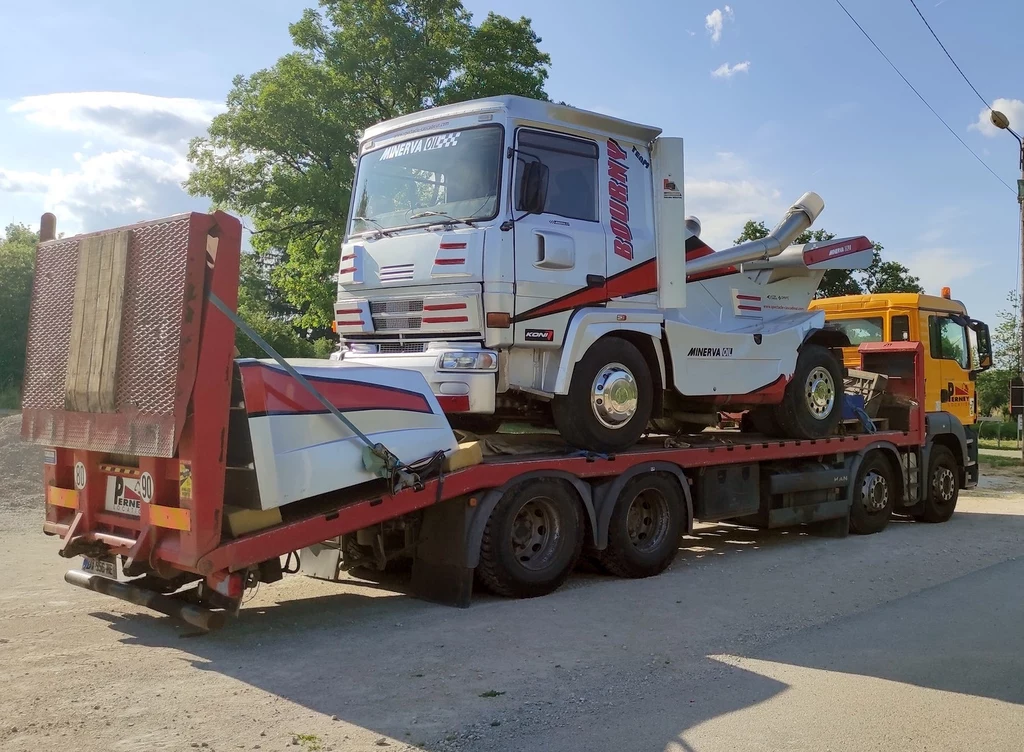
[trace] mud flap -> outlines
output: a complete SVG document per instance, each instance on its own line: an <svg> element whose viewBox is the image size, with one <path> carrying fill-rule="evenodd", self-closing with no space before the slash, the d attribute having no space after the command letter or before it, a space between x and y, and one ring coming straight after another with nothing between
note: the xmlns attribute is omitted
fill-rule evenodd
<svg viewBox="0 0 1024 752"><path fill-rule="evenodd" d="M465 608L471 603L474 569L466 566L469 532L473 509L469 506L465 497L459 497L428 507L424 512L414 555L411 587L413 596L437 603Z"/></svg>

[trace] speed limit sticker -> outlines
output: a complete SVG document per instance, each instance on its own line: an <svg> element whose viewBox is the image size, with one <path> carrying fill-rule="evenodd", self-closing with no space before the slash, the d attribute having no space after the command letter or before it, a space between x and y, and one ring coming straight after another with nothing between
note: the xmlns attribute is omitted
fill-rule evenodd
<svg viewBox="0 0 1024 752"><path fill-rule="evenodd" d="M84 463L80 462L76 462L74 470L74 480L76 489L81 490L85 487L87 479Z"/></svg>
<svg viewBox="0 0 1024 752"><path fill-rule="evenodd" d="M148 503L152 501L154 494L154 485L153 478L149 472L143 472L138 484L139 494L141 496L142 500Z"/></svg>

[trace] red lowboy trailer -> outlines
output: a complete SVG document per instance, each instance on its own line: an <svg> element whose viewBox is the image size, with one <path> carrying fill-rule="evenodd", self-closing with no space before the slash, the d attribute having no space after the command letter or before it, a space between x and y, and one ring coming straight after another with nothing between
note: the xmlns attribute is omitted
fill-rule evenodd
<svg viewBox="0 0 1024 752"><path fill-rule="evenodd" d="M305 572L331 578L350 566L384 567L393 560L411 559L413 593L440 602L468 606L475 581L504 596L538 596L558 588L586 550L611 573L632 578L656 574L668 566L694 521L732 521L761 528L809 524L827 535L879 532L894 512L937 523L952 515L959 490L978 483L977 446L940 415L924 413L923 352L919 343L880 343L861 346L863 369L888 377L873 428L817 440L781 440L725 430L682 437L650 437L621 455L597 455L562 449L490 458L448 473L438 462L411 486L398 491L382 480L297 501L268 514L247 503L261 468L245 450L249 438L238 366L233 360L234 320L213 302L235 309L241 236L238 220L220 213L180 215L109 232L55 239L47 221L37 255L23 404L23 438L45 445L45 533L60 537L62 557L85 556L82 569L68 571L67 582L154 608L204 628L215 628L239 607L244 588L282 577L281 558L296 551ZM239 508L256 523L234 525Z"/></svg>

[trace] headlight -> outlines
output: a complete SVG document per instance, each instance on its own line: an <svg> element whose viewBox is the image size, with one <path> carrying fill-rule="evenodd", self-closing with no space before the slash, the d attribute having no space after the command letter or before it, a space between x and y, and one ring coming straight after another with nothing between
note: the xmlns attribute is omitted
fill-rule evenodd
<svg viewBox="0 0 1024 752"><path fill-rule="evenodd" d="M462 351L446 352L441 355L438 365L438 369L444 371L479 371L492 372L497 370L497 354L492 351L480 350L482 351Z"/></svg>
<svg viewBox="0 0 1024 752"><path fill-rule="evenodd" d="M351 342L346 345L351 352L359 354L374 354L378 353L378 345L366 343L353 343Z"/></svg>

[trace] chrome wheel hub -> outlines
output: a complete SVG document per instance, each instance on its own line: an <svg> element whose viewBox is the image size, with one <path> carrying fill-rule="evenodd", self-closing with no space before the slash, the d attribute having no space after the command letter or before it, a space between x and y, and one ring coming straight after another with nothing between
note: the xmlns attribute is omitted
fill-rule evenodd
<svg viewBox="0 0 1024 752"><path fill-rule="evenodd" d="M623 364L611 363L602 368L593 382L591 396L591 404L594 415L603 426L613 429L621 428L628 423L636 413L638 398L637 384L633 375Z"/></svg>
<svg viewBox="0 0 1024 752"><path fill-rule="evenodd" d="M864 506L867 511L872 512L878 512L884 510L888 503L889 493L888 484L885 478L878 473L873 471L866 474L863 480L861 491Z"/></svg>
<svg viewBox="0 0 1024 752"><path fill-rule="evenodd" d="M956 479L952 470L947 467L939 467L933 476L932 483L933 494L943 501L948 501L952 499L956 488Z"/></svg>
<svg viewBox="0 0 1024 752"><path fill-rule="evenodd" d="M830 416L834 407L836 399L836 388L831 374L825 367L819 366L812 369L806 381L804 390L807 407L811 415L818 420L824 420Z"/></svg>

